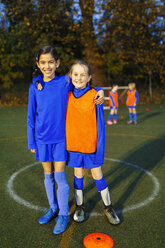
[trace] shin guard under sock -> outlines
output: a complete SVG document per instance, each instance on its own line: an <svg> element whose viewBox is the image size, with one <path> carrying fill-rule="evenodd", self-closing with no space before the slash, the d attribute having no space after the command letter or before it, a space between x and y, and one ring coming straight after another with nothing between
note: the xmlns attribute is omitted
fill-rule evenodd
<svg viewBox="0 0 165 248"><path fill-rule="evenodd" d="M56 196L55 187L54 172L50 173L52 174L45 174L45 177L44 182L46 191L49 204L52 209L57 209L58 207L57 199Z"/></svg>
<svg viewBox="0 0 165 248"><path fill-rule="evenodd" d="M63 172L57 172L53 173L55 174L55 180L58 186L57 192L57 196L59 209L59 215L69 216L68 215L69 207L68 203L69 195L69 186L66 179L64 170Z"/></svg>

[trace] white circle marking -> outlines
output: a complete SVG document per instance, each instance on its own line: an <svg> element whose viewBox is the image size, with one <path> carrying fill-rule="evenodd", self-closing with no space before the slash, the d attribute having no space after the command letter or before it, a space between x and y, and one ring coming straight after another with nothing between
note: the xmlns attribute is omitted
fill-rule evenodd
<svg viewBox="0 0 165 248"><path fill-rule="evenodd" d="M132 205L122 209L116 211L118 214L126 212L137 209L141 207L145 206L155 199L154 198L158 195L160 187L159 181L158 180L153 174L141 167L132 163L127 162L116 159L110 158L105 158L105 160L121 163L125 165L131 166L135 168L140 170L145 173L152 179L154 186L154 188L151 194L147 199L142 202ZM47 208L32 204L31 202L25 200L19 196L17 194L14 190L14 186L13 186L15 178L21 173L29 168L30 168L40 163L41 162L36 162L31 164L30 164L22 168L16 172L12 174L7 183L7 191L11 197L12 198L18 203L32 209L40 211L45 211L48 209ZM90 216L102 216L102 214L96 213L91 213Z"/></svg>

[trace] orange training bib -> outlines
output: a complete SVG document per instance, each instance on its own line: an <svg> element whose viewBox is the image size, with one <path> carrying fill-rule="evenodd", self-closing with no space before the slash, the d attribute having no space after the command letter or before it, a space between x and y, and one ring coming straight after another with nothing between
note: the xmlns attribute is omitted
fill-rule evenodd
<svg viewBox="0 0 165 248"><path fill-rule="evenodd" d="M93 153L96 151L97 141L97 128L96 111L96 107L94 102L94 98L96 94L96 90L92 89L88 91L85 94L78 98L75 97L71 91L68 96L68 101L66 119L66 130L67 150L69 151L85 153Z"/></svg>
<svg viewBox="0 0 165 248"><path fill-rule="evenodd" d="M134 106L134 105L136 101L136 99L135 94L136 90L131 91L131 93L128 89L127 94L128 98L127 99L126 105L129 106Z"/></svg>
<svg viewBox="0 0 165 248"><path fill-rule="evenodd" d="M117 91L114 95L114 92L110 91L109 94L109 107L113 107L113 104L111 99L110 96L112 96L114 102L116 107L118 107L118 93Z"/></svg>

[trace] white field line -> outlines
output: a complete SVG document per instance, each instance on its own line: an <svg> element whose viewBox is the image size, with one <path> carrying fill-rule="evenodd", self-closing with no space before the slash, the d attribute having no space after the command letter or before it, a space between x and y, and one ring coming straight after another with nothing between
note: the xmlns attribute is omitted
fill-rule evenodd
<svg viewBox="0 0 165 248"><path fill-rule="evenodd" d="M111 161L124 164L124 165L131 166L145 173L150 177L153 182L154 186L154 188L151 194L148 198L141 202L124 208L125 209L120 209L115 212L118 213L118 214L134 210L145 206L155 199L155 198L158 194L159 193L160 185L157 178L151 173L143 168L139 166L132 163L111 158L105 158L105 160ZM13 174L12 175L9 179L7 183L7 191L11 197L12 198L18 203L32 209L45 212L47 208L39 206L35 205L30 202L25 200L19 196L18 195L14 190L14 185L13 187L14 181L18 175L29 168L34 166L40 163L41 162L36 162L31 164L30 164L22 168ZM87 215L92 217L101 216L104 214L94 212L92 213L88 213Z"/></svg>
<svg viewBox="0 0 165 248"><path fill-rule="evenodd" d="M25 200L19 196L17 194L14 190L14 188L13 184L16 177L21 173L29 168L34 166L40 163L41 162L37 162L30 164L22 168L13 174L12 175L9 179L7 185L7 190L9 194L16 202L29 208L32 209L40 211L46 211L46 208L35 205L30 202L29 202Z"/></svg>
<svg viewBox="0 0 165 248"><path fill-rule="evenodd" d="M158 194L160 189L160 185L158 180L153 174L141 167L135 164L124 161L119 160L117 159L109 158L105 158L105 160L113 161L114 162L121 163L125 165L133 167L145 173L150 177L153 182L154 186L154 188L150 196L142 202L129 206L121 210L117 210L116 212L118 213L122 213L137 209L138 208L145 206L150 203L150 202L154 200L154 199Z"/></svg>

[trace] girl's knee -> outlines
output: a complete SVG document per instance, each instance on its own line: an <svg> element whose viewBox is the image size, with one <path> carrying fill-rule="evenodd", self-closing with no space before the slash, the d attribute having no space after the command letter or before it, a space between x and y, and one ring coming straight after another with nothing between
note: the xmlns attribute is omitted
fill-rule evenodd
<svg viewBox="0 0 165 248"><path fill-rule="evenodd" d="M94 180L98 180L102 179L103 175L101 168L101 166L96 168L91 169L92 176Z"/></svg>
<svg viewBox="0 0 165 248"><path fill-rule="evenodd" d="M48 161L49 162L42 162L42 166L44 170L45 174L50 174L54 171L53 170L52 162Z"/></svg>
<svg viewBox="0 0 165 248"><path fill-rule="evenodd" d="M111 110L111 115L115 114L114 113L114 109Z"/></svg>
<svg viewBox="0 0 165 248"><path fill-rule="evenodd" d="M82 167L80 168L74 168L74 174L77 178L81 178L84 177L84 168Z"/></svg>
<svg viewBox="0 0 165 248"><path fill-rule="evenodd" d="M58 162L54 162L54 168L55 172L63 172L65 169L66 162L65 161L62 161Z"/></svg>

